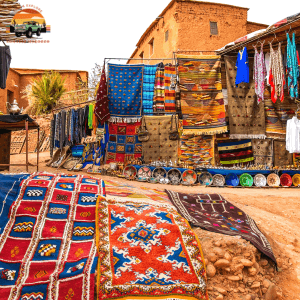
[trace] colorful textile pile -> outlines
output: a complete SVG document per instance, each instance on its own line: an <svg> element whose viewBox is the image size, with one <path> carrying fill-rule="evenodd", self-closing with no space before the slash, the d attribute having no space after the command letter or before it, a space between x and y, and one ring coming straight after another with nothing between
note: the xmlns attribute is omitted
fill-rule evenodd
<svg viewBox="0 0 300 300"><path fill-rule="evenodd" d="M108 82L108 89L109 109L111 117L110 121L125 122L130 123L139 120L141 117L142 87L143 77L143 65L124 65L108 64L109 81Z"/></svg>
<svg viewBox="0 0 300 300"><path fill-rule="evenodd" d="M155 78L154 95L153 102L153 106L154 112L158 112L163 113L165 112L165 85L164 68L165 68L163 63L159 63L156 70Z"/></svg>
<svg viewBox="0 0 300 300"><path fill-rule="evenodd" d="M274 140L274 166L285 167L293 164L293 154L289 153L286 149L286 141Z"/></svg>
<svg viewBox="0 0 300 300"><path fill-rule="evenodd" d="M122 162L129 161L141 157L142 153L142 143L138 141L137 130L140 126L141 122L136 122L134 123L109 123L109 141L107 145L106 163L115 162Z"/></svg>
<svg viewBox="0 0 300 300"><path fill-rule="evenodd" d="M180 216L172 205L160 203L149 200L129 200L119 198L113 201L105 200L99 197L97 203L97 242L99 259L98 270L98 299L139 299L143 298L168 299L208 299L206 287L206 275L201 247L194 233L184 218Z"/></svg>
<svg viewBox="0 0 300 300"><path fill-rule="evenodd" d="M272 139L263 139L265 140L259 139L253 139L252 142L252 146L254 158L254 163L257 165L266 165L270 167L274 166L273 165L273 146Z"/></svg>
<svg viewBox="0 0 300 300"><path fill-rule="evenodd" d="M181 138L180 153L179 160L184 163L188 165L192 166L196 164L205 164L214 165L214 136L209 136L187 135L182 135Z"/></svg>
<svg viewBox="0 0 300 300"><path fill-rule="evenodd" d="M143 112L144 115L148 115L153 113L153 103L154 93L155 75L157 67L157 65L151 65L147 66L144 66L143 83L143 98L142 102Z"/></svg>
<svg viewBox="0 0 300 300"><path fill-rule="evenodd" d="M142 148L143 158L146 163L150 163L150 161L157 161L157 160L169 162L172 161L174 164L178 159L178 150L179 140L171 140L169 139L171 123L172 116L145 116L146 127L150 134L150 137L148 141L142 143ZM176 115L176 122L178 122L178 119Z"/></svg>
<svg viewBox="0 0 300 300"><path fill-rule="evenodd" d="M300 153L294 153L293 156L293 163L299 165L300 165Z"/></svg>
<svg viewBox="0 0 300 300"><path fill-rule="evenodd" d="M10 209L9 220L0 239L0 290L2 299L72 299L94 299L95 271L98 258L94 236L95 226L96 194L104 195L104 185L102 181L85 176L67 175L60 174L32 173L23 183L18 197Z"/></svg>
<svg viewBox="0 0 300 300"><path fill-rule="evenodd" d="M236 164L249 164L253 163L254 159L253 155L252 144L251 140L240 140L227 139L223 140L219 140L217 141L218 145L218 149L220 161L220 164L225 165L228 167L234 166Z"/></svg>
<svg viewBox="0 0 300 300"><path fill-rule="evenodd" d="M105 121L106 121L110 118L109 105L109 101L107 95L107 86L105 70L105 66L104 65L102 72L98 90L97 92L95 109L94 112L98 119L101 124L103 125Z"/></svg>
<svg viewBox="0 0 300 300"><path fill-rule="evenodd" d="M258 104L256 99L255 90L255 83L253 79L253 58L249 58L250 79L250 83L241 83L236 88L235 83L236 72L235 67L235 57L225 56L227 89L228 91L228 110L230 130L230 138L236 139L259 138L265 138L265 112L263 103Z"/></svg>
<svg viewBox="0 0 300 300"><path fill-rule="evenodd" d="M197 195L179 193L167 190L170 199L182 216L194 226L198 226L209 231L235 236L236 234L249 241L263 253L273 260L277 264L271 246L267 239L258 228L254 220L248 215L225 199L221 195L215 194L195 194Z"/></svg>
<svg viewBox="0 0 300 300"><path fill-rule="evenodd" d="M164 74L165 88L165 112L168 113L176 113L175 97L176 77L176 67L173 65L169 64L165 66Z"/></svg>
<svg viewBox="0 0 300 300"><path fill-rule="evenodd" d="M179 80L181 92L181 107L183 115L183 134L211 135L226 132L227 128L225 120L225 107L222 93L220 56L186 56L180 55L178 58L178 64Z"/></svg>

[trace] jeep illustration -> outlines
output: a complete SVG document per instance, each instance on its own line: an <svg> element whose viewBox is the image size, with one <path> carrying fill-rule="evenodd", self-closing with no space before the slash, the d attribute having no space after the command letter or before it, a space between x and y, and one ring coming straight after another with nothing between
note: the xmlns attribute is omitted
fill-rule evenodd
<svg viewBox="0 0 300 300"><path fill-rule="evenodd" d="M16 25L15 28L15 34L18 38L19 37L23 34L26 35L27 38L31 38L35 32L37 36L40 36L41 34L41 27L38 22L32 21L27 21L29 22L25 22L21 25Z"/></svg>

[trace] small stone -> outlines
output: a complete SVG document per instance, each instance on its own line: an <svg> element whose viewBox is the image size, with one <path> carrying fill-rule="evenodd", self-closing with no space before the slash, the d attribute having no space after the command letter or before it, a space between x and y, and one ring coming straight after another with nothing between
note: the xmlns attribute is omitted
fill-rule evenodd
<svg viewBox="0 0 300 300"><path fill-rule="evenodd" d="M244 291L246 290L240 287L237 289L242 293L246 292Z"/></svg>
<svg viewBox="0 0 300 300"><path fill-rule="evenodd" d="M224 254L224 250L218 247L215 247L211 250L220 257L223 257L225 253Z"/></svg>
<svg viewBox="0 0 300 300"><path fill-rule="evenodd" d="M214 263L215 261L216 263L217 257L215 254L216 253L210 252L207 256L207 257L209 261Z"/></svg>
<svg viewBox="0 0 300 300"><path fill-rule="evenodd" d="M213 277L215 276L216 272L216 268L213 266L215 265L209 264L207 266L207 276L212 278Z"/></svg>
<svg viewBox="0 0 300 300"><path fill-rule="evenodd" d="M227 290L223 289L225 288L216 287L215 288L220 294L227 295Z"/></svg>
<svg viewBox="0 0 300 300"><path fill-rule="evenodd" d="M259 262L261 266L266 266L268 263L269 262L265 259L261 259L263 260L259 260L261 261Z"/></svg>
<svg viewBox="0 0 300 300"><path fill-rule="evenodd" d="M253 266L253 262L249 261L251 260L245 259L241 259L241 262L244 266L249 267Z"/></svg>
<svg viewBox="0 0 300 300"><path fill-rule="evenodd" d="M274 284L270 284L270 285L265 295L265 300L275 300L277 298L277 294L276 287Z"/></svg>
<svg viewBox="0 0 300 300"><path fill-rule="evenodd" d="M265 279L263 281L263 285L266 289L267 288L269 287L271 282L269 280Z"/></svg>
<svg viewBox="0 0 300 300"><path fill-rule="evenodd" d="M228 268L224 268L225 271L230 272L231 270L229 267Z"/></svg>
<svg viewBox="0 0 300 300"><path fill-rule="evenodd" d="M214 263L214 266L217 268L226 268L230 266L230 262L228 260L224 259L220 259Z"/></svg>
<svg viewBox="0 0 300 300"><path fill-rule="evenodd" d="M205 265L208 265L209 262L207 258L204 259Z"/></svg>
<svg viewBox="0 0 300 300"><path fill-rule="evenodd" d="M248 270L249 277L250 276L255 276L257 272L256 268L252 267L251 266Z"/></svg>
<svg viewBox="0 0 300 300"><path fill-rule="evenodd" d="M214 299L219 300L223 300L224 298L222 294L220 294Z"/></svg>
<svg viewBox="0 0 300 300"><path fill-rule="evenodd" d="M228 260L229 261L233 260L232 259L232 257L227 251L224 255L224 258Z"/></svg>
<svg viewBox="0 0 300 300"><path fill-rule="evenodd" d="M252 300L252 296L248 294L245 296L245 300Z"/></svg>
<svg viewBox="0 0 300 300"><path fill-rule="evenodd" d="M232 281L239 281L240 279L240 277L238 276L228 276L227 278Z"/></svg>
<svg viewBox="0 0 300 300"><path fill-rule="evenodd" d="M254 282L253 283L251 287L252 288L259 288L260 286L260 282L256 281Z"/></svg>
<svg viewBox="0 0 300 300"><path fill-rule="evenodd" d="M267 288L263 288L261 289L263 294L265 294L267 292Z"/></svg>
<svg viewBox="0 0 300 300"><path fill-rule="evenodd" d="M247 252L245 253L244 254L245 257L250 257L251 255L251 254Z"/></svg>
<svg viewBox="0 0 300 300"><path fill-rule="evenodd" d="M220 247L221 245L220 241L215 241L214 244L216 247Z"/></svg>

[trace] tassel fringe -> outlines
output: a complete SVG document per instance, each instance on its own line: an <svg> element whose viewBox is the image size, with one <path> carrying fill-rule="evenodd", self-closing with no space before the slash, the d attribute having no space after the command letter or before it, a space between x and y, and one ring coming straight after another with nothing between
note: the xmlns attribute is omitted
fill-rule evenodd
<svg viewBox="0 0 300 300"><path fill-rule="evenodd" d="M133 123L141 121L142 117L132 117L134 118L126 117L110 117L109 122L113 122L114 123L118 122L129 123Z"/></svg>
<svg viewBox="0 0 300 300"><path fill-rule="evenodd" d="M266 135L264 134L230 134L230 139L265 139L266 137Z"/></svg>
<svg viewBox="0 0 300 300"><path fill-rule="evenodd" d="M183 132L181 132L185 135L211 135L224 133L228 131L227 125L223 127L210 129L183 129Z"/></svg>

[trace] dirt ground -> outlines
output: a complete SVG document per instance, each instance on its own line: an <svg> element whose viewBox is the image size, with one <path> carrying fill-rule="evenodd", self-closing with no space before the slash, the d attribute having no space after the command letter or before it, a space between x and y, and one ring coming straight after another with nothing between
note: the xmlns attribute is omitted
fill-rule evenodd
<svg viewBox="0 0 300 300"><path fill-rule="evenodd" d="M282 292L280 299L291 300L300 299L300 232L298 227L300 223L300 189L296 188L270 188L266 189L250 188L225 188L205 187L195 186L191 187L183 186L175 186L145 183L135 181L131 181L129 185L136 186L141 186L163 190L166 189L189 193L217 193L221 194L229 201L240 208L248 214L255 220L259 227L267 236L273 248L276 258L279 259L278 263L279 269L276 275L276 283L280 288ZM40 171L56 173L60 172L65 173L73 173L66 170L50 168L45 166L45 160L49 159L49 152L40 154ZM11 155L11 163L20 163L25 161L25 155ZM114 177L101 176L102 179L107 179L114 180L121 183L129 183L127 180ZM25 167L12 167L9 173L14 173L25 172ZM30 162L36 163L36 154L30 153ZM29 172L35 172L36 168L30 167ZM240 296L240 299L251 299ZM259 299L268 299L263 296ZM283 258L285 258L285 262L282 264ZM95 175L96 178L101 175ZM258 298L250 298L254 300Z"/></svg>

